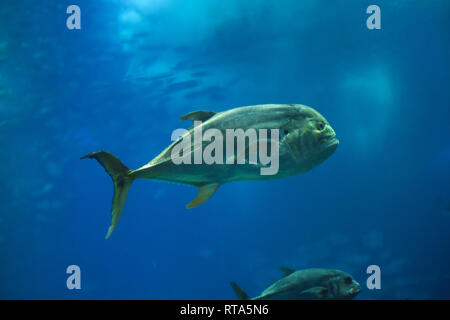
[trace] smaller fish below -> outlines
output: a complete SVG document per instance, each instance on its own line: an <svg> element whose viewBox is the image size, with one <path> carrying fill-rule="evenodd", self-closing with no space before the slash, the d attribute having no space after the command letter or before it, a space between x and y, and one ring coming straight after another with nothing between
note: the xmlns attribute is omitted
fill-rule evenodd
<svg viewBox="0 0 450 320"><path fill-rule="evenodd" d="M238 299L243 300L330 300L334 299L339 300L353 299L358 295L361 290L360 284L350 275L340 270L315 268L296 271L292 269L282 267L283 277L264 290L258 297L250 298L243 289L233 282L230 283Z"/></svg>

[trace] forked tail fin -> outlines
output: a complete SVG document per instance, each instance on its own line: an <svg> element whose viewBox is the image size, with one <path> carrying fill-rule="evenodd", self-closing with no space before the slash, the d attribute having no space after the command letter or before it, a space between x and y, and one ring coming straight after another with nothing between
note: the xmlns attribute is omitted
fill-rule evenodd
<svg viewBox="0 0 450 320"><path fill-rule="evenodd" d="M230 282L230 284L232 288L238 299L243 300L250 300L250 298L244 290L238 285L234 282Z"/></svg>
<svg viewBox="0 0 450 320"><path fill-rule="evenodd" d="M129 189L133 179L129 174L132 171L124 165L118 158L107 152L103 151L94 152L80 158L82 159L87 158L96 159L104 168L111 177L114 184L114 191L111 212L112 220L105 239L109 238L117 225L123 210Z"/></svg>

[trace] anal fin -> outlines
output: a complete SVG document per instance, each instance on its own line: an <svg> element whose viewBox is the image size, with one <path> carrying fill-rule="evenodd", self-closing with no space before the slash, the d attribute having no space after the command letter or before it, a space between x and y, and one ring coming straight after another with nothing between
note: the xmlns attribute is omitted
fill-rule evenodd
<svg viewBox="0 0 450 320"><path fill-rule="evenodd" d="M199 192L195 199L185 207L189 209L200 205L207 201L212 195L216 192L220 185L219 183L213 183L209 184L203 185L199 187Z"/></svg>

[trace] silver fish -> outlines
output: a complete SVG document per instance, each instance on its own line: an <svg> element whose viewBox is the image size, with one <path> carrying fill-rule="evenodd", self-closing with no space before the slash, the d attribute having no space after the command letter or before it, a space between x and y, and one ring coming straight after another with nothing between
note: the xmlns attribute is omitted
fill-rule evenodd
<svg viewBox="0 0 450 320"><path fill-rule="evenodd" d="M131 170L113 155L104 151L94 152L81 158L95 158L105 169L112 179L114 184L114 193L111 211L112 219L106 238L110 236L117 225L124 207L127 195L132 181L139 178L161 180L191 185L200 189L197 196L186 208L192 208L201 204L208 200L222 184L233 181L252 180L265 180L286 177L303 173L317 166L330 156L337 148L339 141L335 138L336 134L325 118L312 108L297 104L269 104L235 108L223 112L201 111L195 111L181 117L180 120L202 121L199 125L191 127L184 135L174 142L150 162L136 170ZM223 160L223 164L175 164L172 158L172 153L187 135L195 137L195 130L201 130L205 132L209 129L216 129L226 137L227 129L241 129L245 131L249 129L255 129L278 130L278 169L275 175L261 175L261 169L267 165L247 161L242 164L235 165L239 159L247 159L252 151L248 148L244 149L244 154L236 155L232 160L233 164L228 164L229 158ZM209 141L202 141L200 145L193 142L186 154L190 157L194 157L195 149L207 147ZM271 136L266 136L266 142L272 143ZM264 142L258 136L258 143Z"/></svg>
<svg viewBox="0 0 450 320"><path fill-rule="evenodd" d="M231 282L232 288L238 298L242 300L303 300L352 299L358 295L361 290L359 283L350 275L340 270L328 269L321 269L315 268L296 271L288 268L280 268L283 272L284 276L266 289L258 296L251 298L246 294L244 290L235 283Z"/></svg>

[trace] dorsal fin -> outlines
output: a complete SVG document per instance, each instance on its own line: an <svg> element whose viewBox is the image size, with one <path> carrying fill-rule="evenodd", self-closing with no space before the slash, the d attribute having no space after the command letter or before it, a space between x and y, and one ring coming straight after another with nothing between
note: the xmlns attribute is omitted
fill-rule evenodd
<svg viewBox="0 0 450 320"><path fill-rule="evenodd" d="M206 201L216 192L220 185L220 184L216 183L213 183L209 184L203 185L199 187L199 192L195 199L185 207L189 209L198 206L202 204Z"/></svg>
<svg viewBox="0 0 450 320"><path fill-rule="evenodd" d="M284 267L280 267L280 269L285 277L290 275L291 274L295 272L295 269Z"/></svg>
<svg viewBox="0 0 450 320"><path fill-rule="evenodd" d="M214 116L217 113L210 111L193 111L179 118L181 120L203 121L205 121Z"/></svg>

